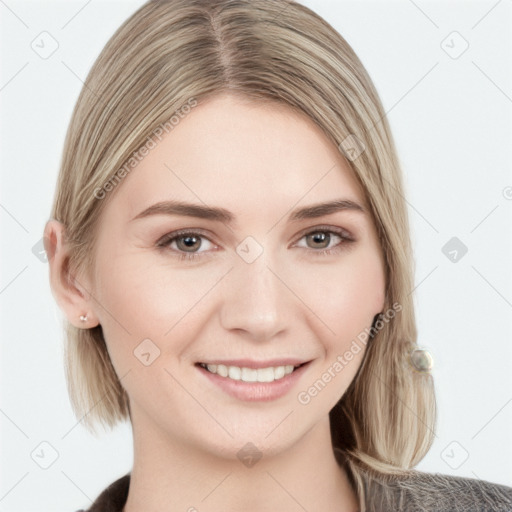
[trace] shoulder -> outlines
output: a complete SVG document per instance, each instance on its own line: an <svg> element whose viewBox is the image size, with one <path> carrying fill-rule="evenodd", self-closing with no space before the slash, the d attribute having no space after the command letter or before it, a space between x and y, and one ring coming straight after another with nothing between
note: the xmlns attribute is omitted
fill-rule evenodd
<svg viewBox="0 0 512 512"><path fill-rule="evenodd" d="M512 487L472 478L448 475L437 473L426 473L414 470L409 476L386 476L365 479L365 490L367 506L367 512L387 509L396 511L427 512L433 511L468 512L512 512Z"/></svg>
<svg viewBox="0 0 512 512"><path fill-rule="evenodd" d="M79 510L76 512L121 512L127 500L131 473L128 473L123 476L112 483L105 489L100 494L88 509L84 510Z"/></svg>

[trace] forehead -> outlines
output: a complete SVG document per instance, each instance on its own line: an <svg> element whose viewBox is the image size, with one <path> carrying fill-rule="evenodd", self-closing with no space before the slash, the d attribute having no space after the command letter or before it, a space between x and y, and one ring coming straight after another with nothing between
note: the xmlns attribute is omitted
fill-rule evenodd
<svg viewBox="0 0 512 512"><path fill-rule="evenodd" d="M219 205L242 215L272 210L273 215L303 201L307 203L344 198L364 204L364 195L349 166L337 148L311 120L283 104L254 102L241 97L224 94L210 99L193 108L143 159L122 181L114 199L118 207L123 206L130 218L153 202L175 199Z"/></svg>

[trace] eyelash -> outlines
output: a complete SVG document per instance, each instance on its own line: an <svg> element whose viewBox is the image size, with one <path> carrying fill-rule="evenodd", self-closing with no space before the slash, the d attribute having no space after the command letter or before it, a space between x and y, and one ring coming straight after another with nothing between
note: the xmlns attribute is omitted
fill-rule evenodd
<svg viewBox="0 0 512 512"><path fill-rule="evenodd" d="M348 249L348 244L356 241L346 231L339 229L335 229L331 227L325 227L319 226L304 233L299 238L297 242L309 235L317 233L322 233L333 234L341 238L342 241L335 246L329 249L321 249L317 250L308 248L315 256L327 256L339 253L344 250ZM184 230L181 230L164 235L156 244L160 249L166 249L174 241L182 237L188 236L192 236L204 238L213 243L207 236L200 232ZM185 252L173 249L169 249L173 252L177 252L176 256L181 260L194 260L200 257L204 257L204 253Z"/></svg>

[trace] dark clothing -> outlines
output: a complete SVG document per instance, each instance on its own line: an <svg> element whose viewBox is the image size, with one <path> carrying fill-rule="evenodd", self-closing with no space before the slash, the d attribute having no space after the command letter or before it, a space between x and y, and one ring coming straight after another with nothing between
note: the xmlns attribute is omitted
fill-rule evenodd
<svg viewBox="0 0 512 512"><path fill-rule="evenodd" d="M471 478L460 477L435 473L425 473L417 471L414 477L403 479L390 476L379 478L365 479L365 491L367 512L486 512L512 512L512 487ZM121 512L126 502L130 480L130 472L114 482L101 493L89 509L77 512Z"/></svg>

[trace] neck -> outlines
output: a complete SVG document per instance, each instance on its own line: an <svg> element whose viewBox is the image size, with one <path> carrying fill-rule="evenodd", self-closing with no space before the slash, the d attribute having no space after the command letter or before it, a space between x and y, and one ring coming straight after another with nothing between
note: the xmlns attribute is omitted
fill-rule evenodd
<svg viewBox="0 0 512 512"><path fill-rule="evenodd" d="M234 511L257 512L275 511L288 512L302 510L337 510L341 512L354 512L358 510L356 494L350 484L345 471L337 462L332 448L328 416L317 424L296 443L272 456L264 456L252 466L242 464L238 458L225 458L185 444L179 444L161 433L149 428L137 429L132 417L134 436L134 461L130 482L128 498L123 512L178 512Z"/></svg>

